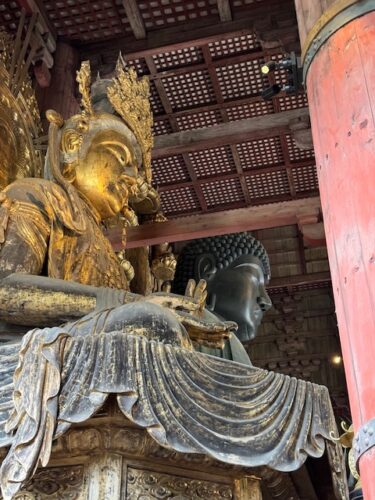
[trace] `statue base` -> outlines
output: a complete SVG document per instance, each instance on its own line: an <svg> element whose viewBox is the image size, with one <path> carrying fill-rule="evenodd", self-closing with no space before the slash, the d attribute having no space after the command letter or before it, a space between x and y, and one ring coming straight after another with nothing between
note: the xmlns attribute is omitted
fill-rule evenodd
<svg viewBox="0 0 375 500"><path fill-rule="evenodd" d="M20 500L125 500L178 498L180 500L200 499L211 500L230 499L237 500L262 500L260 484L263 468L252 470L219 462L205 455L179 453L162 447L151 438L146 431L136 426L124 417L113 398L92 418L83 424L75 425L65 434L54 442L52 454L48 467L38 469L30 482L14 498Z"/></svg>

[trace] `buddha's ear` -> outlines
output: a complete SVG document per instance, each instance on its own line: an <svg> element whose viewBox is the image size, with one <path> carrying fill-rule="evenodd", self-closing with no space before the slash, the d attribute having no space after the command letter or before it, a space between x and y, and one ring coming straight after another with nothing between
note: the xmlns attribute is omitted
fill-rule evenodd
<svg viewBox="0 0 375 500"><path fill-rule="evenodd" d="M201 254L196 258L194 266L195 276L197 280L203 279L209 281L215 275L217 271L216 262L214 255L210 254Z"/></svg>

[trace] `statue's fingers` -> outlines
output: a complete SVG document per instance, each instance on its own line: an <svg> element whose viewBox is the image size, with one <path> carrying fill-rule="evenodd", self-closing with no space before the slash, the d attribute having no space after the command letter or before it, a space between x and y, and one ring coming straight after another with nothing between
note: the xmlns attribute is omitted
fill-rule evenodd
<svg viewBox="0 0 375 500"><path fill-rule="evenodd" d="M197 298L205 292L207 288L207 282L203 279L201 279L195 288L194 296Z"/></svg>
<svg viewBox="0 0 375 500"><path fill-rule="evenodd" d="M201 309L203 309L205 305L207 297L207 291L203 291L200 296L199 298L199 302Z"/></svg>
<svg viewBox="0 0 375 500"><path fill-rule="evenodd" d="M196 283L194 279L189 279L188 283L187 283L185 292L185 296L192 297L194 296L194 292L196 288Z"/></svg>
<svg viewBox="0 0 375 500"><path fill-rule="evenodd" d="M195 289L196 292L204 292L207 288L207 281L205 280L199 280L199 282Z"/></svg>
<svg viewBox="0 0 375 500"><path fill-rule="evenodd" d="M166 282L164 283L163 283L162 287L162 291L165 293L170 293L171 291L171 284L170 282Z"/></svg>

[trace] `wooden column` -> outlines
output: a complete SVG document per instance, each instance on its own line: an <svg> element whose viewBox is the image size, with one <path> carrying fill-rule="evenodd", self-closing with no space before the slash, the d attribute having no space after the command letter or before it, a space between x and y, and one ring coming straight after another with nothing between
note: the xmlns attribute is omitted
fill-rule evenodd
<svg viewBox="0 0 375 500"><path fill-rule="evenodd" d="M357 437L353 444L358 460L365 500L375 499L375 449L374 445L375 409L375 56L375 3L367 1L341 0L335 2L324 0L295 0L303 51L314 144L317 162L320 191L335 301L352 414Z"/></svg>
<svg viewBox="0 0 375 500"><path fill-rule="evenodd" d="M36 94L43 122L46 126L45 112L49 109L53 109L57 111L66 119L79 111L79 103L76 97L76 91L77 87L76 78L76 72L79 68L79 58L76 49L67 43L59 42L54 55L54 65L51 71L51 82L48 88L42 88L37 85Z"/></svg>

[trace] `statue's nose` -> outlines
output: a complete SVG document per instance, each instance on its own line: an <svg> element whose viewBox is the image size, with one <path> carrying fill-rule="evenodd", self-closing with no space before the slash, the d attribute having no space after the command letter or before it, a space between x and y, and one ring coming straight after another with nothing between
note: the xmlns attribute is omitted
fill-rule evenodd
<svg viewBox="0 0 375 500"><path fill-rule="evenodd" d="M258 302L259 306L263 312L267 311L268 310L272 307L272 302L268 294L264 288L261 294L258 299Z"/></svg>

